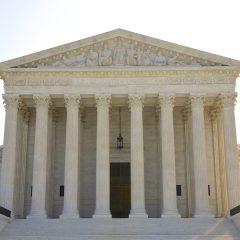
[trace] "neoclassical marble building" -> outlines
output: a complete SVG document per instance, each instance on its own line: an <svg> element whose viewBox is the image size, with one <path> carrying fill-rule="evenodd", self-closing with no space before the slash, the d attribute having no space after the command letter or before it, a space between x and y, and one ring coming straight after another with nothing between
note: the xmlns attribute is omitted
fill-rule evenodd
<svg viewBox="0 0 240 240"><path fill-rule="evenodd" d="M199 217L214 218L222 218L228 216L230 210L240 205L240 181L238 164L234 109L236 97L235 83L240 71L240 62L123 30L118 29L113 31L8 61L0 63L0 75L4 82L5 93L3 97L6 109L6 118L0 192L0 205L10 210L13 218L101 218L122 217L163 218L170 217L195 218ZM120 135L123 139L123 148L117 147L117 139Z"/></svg>

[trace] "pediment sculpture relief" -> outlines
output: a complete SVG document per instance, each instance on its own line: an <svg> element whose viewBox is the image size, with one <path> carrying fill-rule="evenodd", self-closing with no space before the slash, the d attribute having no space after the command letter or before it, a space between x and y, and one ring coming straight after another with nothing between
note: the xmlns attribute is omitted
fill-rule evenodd
<svg viewBox="0 0 240 240"><path fill-rule="evenodd" d="M219 64L195 58L181 54L175 53L167 50L134 42L135 41L124 41L118 40L115 42L103 42L97 45L90 47L84 48L76 55L70 56L72 55L63 56L61 60L56 61L38 65L38 67L86 67L109 66L181 66L185 65L196 66L215 66Z"/></svg>

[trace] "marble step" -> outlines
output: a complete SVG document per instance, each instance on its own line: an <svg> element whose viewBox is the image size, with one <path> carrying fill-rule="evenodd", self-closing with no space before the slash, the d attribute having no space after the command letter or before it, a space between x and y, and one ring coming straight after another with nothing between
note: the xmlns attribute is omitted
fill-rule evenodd
<svg viewBox="0 0 240 240"><path fill-rule="evenodd" d="M137 240L146 239L173 239L171 240L180 239L195 239L234 240L240 239L240 236L238 231L230 221L226 219L70 219L47 219L43 220L31 219L23 219L21 220L14 220L4 228L0 234L0 239L3 240L26 240L40 240L44 239L51 240L65 240L86 239L90 240L117 239Z"/></svg>
<svg viewBox="0 0 240 240"><path fill-rule="evenodd" d="M207 235L157 235L94 235L96 236L90 235L86 235L82 236L74 236L76 237L70 236L65 237L57 236L53 237L41 236L19 236L11 237L13 236L5 237L0 237L1 240L240 240L239 236L225 235L211 235L213 236Z"/></svg>

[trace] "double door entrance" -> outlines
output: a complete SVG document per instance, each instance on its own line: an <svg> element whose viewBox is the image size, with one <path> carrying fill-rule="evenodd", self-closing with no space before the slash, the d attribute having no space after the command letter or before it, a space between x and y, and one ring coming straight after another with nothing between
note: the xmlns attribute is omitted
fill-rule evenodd
<svg viewBox="0 0 240 240"><path fill-rule="evenodd" d="M110 207L111 213L113 218L128 218L130 211L131 205L131 201L130 180L130 163L111 163L110 166Z"/></svg>

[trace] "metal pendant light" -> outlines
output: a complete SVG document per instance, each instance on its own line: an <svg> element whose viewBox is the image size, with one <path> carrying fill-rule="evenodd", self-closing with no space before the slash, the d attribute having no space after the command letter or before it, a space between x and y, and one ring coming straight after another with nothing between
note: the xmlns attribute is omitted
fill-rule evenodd
<svg viewBox="0 0 240 240"><path fill-rule="evenodd" d="M119 106L119 136L117 138L117 147L118 149L122 149L123 147L123 138L121 134L121 109Z"/></svg>

